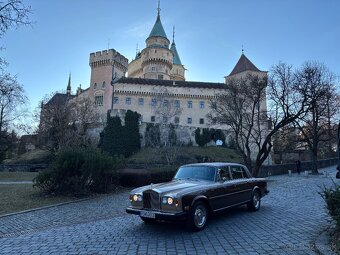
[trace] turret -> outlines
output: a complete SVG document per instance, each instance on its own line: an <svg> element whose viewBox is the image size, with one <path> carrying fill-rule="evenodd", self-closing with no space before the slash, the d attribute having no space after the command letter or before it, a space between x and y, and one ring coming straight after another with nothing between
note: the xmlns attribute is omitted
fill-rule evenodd
<svg viewBox="0 0 340 255"><path fill-rule="evenodd" d="M177 51L175 42L174 38L175 34L175 29L173 26L173 40L170 49L173 54L173 66L171 70L171 80L175 80L184 81L185 79L185 69L181 62L179 55Z"/></svg>
<svg viewBox="0 0 340 255"><path fill-rule="evenodd" d="M151 79L159 79L170 80L170 72L172 68L173 62L173 55L169 47L170 42L167 37L160 19L160 9L158 5L157 19L149 36L146 40L146 47L141 53L141 63L144 75L144 78Z"/></svg>

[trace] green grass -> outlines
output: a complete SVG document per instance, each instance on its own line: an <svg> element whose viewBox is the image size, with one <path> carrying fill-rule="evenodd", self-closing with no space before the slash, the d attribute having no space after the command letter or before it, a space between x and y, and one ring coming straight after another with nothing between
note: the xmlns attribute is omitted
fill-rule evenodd
<svg viewBox="0 0 340 255"><path fill-rule="evenodd" d="M34 189L31 184L12 184L8 185L0 184L0 215L21 211L40 207L54 204L76 200L76 198L72 197L64 197L58 196L60 197L47 196L41 195L38 190Z"/></svg>
<svg viewBox="0 0 340 255"><path fill-rule="evenodd" d="M36 172L0 172L0 182L3 181L3 182L12 181L31 181L36 177L38 173Z"/></svg>
<svg viewBox="0 0 340 255"><path fill-rule="evenodd" d="M226 148L220 147L180 147L178 153L179 161L182 157L187 163L197 163L197 157L201 157L208 156L212 161L227 162L243 163L241 156L234 150ZM161 155L159 148L142 148L139 152L133 155L128 159L128 163L145 164L160 164L167 163L163 155Z"/></svg>
<svg viewBox="0 0 340 255"><path fill-rule="evenodd" d="M51 152L44 150L39 149L35 149L35 150L30 151L23 154L15 158L4 160L4 162L2 163L9 164L34 164L47 163L51 160L52 156Z"/></svg>

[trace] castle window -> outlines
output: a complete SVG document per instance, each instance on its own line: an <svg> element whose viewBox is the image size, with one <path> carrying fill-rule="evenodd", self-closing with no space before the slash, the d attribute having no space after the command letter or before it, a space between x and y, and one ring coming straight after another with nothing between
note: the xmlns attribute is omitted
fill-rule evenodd
<svg viewBox="0 0 340 255"><path fill-rule="evenodd" d="M139 106L143 106L144 104L144 98L138 98L138 104Z"/></svg>
<svg viewBox="0 0 340 255"><path fill-rule="evenodd" d="M188 101L187 104L188 104L188 108L192 108L193 107L192 102L193 101Z"/></svg>
<svg viewBox="0 0 340 255"><path fill-rule="evenodd" d="M200 118L199 120L199 124L204 124L204 118Z"/></svg>
<svg viewBox="0 0 340 255"><path fill-rule="evenodd" d="M167 107L169 102L166 98L163 102L163 107Z"/></svg>
<svg viewBox="0 0 340 255"><path fill-rule="evenodd" d="M201 109L203 109L205 106L205 102L204 101L200 101L200 105L199 103Z"/></svg>
<svg viewBox="0 0 340 255"><path fill-rule="evenodd" d="M151 101L151 106L155 107L157 105L157 101L154 97Z"/></svg>
<svg viewBox="0 0 340 255"><path fill-rule="evenodd" d="M187 118L187 122L188 124L192 124L192 118Z"/></svg>
<svg viewBox="0 0 340 255"><path fill-rule="evenodd" d="M154 71L155 71L155 67L151 67L151 70Z"/></svg>
<svg viewBox="0 0 340 255"><path fill-rule="evenodd" d="M104 82L103 80L102 88L105 88L106 86L105 80Z"/></svg>
<svg viewBox="0 0 340 255"><path fill-rule="evenodd" d="M104 105L103 104L103 95L101 94L99 95L95 95L95 105L100 106Z"/></svg>
<svg viewBox="0 0 340 255"><path fill-rule="evenodd" d="M163 123L167 123L168 121L168 117L167 116L163 116Z"/></svg>
<svg viewBox="0 0 340 255"><path fill-rule="evenodd" d="M126 105L131 105L131 97L126 97Z"/></svg>
<svg viewBox="0 0 340 255"><path fill-rule="evenodd" d="M113 99L113 104L118 104L119 102L119 97L115 96Z"/></svg>
<svg viewBox="0 0 340 255"><path fill-rule="evenodd" d="M97 83L94 83L94 89L97 89Z"/></svg>
<svg viewBox="0 0 340 255"><path fill-rule="evenodd" d="M179 117L175 117L175 124L179 124Z"/></svg>
<svg viewBox="0 0 340 255"><path fill-rule="evenodd" d="M155 122L155 116L151 116L151 122Z"/></svg>
<svg viewBox="0 0 340 255"><path fill-rule="evenodd" d="M174 103L176 108L180 108L180 101L179 100L175 100Z"/></svg>
<svg viewBox="0 0 340 255"><path fill-rule="evenodd" d="M161 80L163 80L163 75L158 75L158 79Z"/></svg>

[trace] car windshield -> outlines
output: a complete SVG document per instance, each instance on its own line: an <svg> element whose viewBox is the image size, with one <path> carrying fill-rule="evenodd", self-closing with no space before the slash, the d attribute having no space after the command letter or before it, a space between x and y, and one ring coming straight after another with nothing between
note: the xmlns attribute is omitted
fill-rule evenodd
<svg viewBox="0 0 340 255"><path fill-rule="evenodd" d="M214 181L215 179L215 173L216 171L214 167L204 166L185 166L179 168L174 178L175 179L188 179L199 180Z"/></svg>

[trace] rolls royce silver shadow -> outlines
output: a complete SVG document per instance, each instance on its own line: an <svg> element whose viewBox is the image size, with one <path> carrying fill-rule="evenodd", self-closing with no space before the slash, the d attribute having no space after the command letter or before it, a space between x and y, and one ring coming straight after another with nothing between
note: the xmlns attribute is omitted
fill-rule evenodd
<svg viewBox="0 0 340 255"><path fill-rule="evenodd" d="M137 188L131 191L130 196L130 205L126 210L127 213L139 215L144 222L149 223L159 220L185 220L189 228L195 231L202 230L206 225L208 218L215 213L229 208L246 204L249 210L256 211L260 209L261 202L261 198L268 193L266 180L261 178L253 178L247 168L241 164L231 163L200 163L181 166L177 171L172 181L166 183L154 184Z"/></svg>

